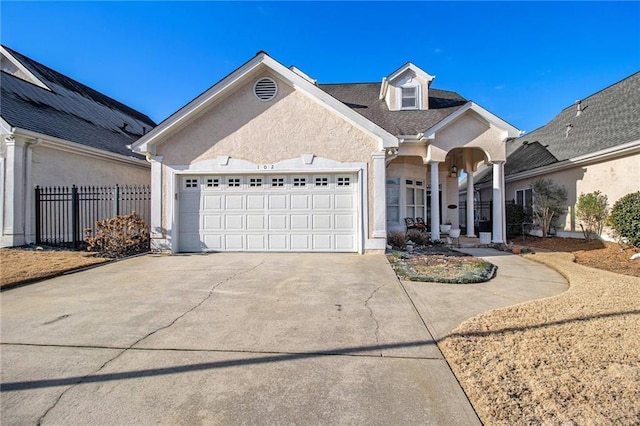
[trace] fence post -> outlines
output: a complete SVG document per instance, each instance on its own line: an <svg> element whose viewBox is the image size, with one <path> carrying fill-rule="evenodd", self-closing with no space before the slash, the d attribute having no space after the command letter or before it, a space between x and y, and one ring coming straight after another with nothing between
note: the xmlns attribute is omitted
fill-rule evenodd
<svg viewBox="0 0 640 426"><path fill-rule="evenodd" d="M113 191L114 202L113 206L114 208L113 212L113 216L115 217L120 215L120 189L118 185L119 184L115 184Z"/></svg>
<svg viewBox="0 0 640 426"><path fill-rule="evenodd" d="M80 233L79 208L79 204L78 189L74 184L72 187L72 224L72 242L74 249L79 249Z"/></svg>
<svg viewBox="0 0 640 426"><path fill-rule="evenodd" d="M35 241L37 245L41 244L41 211L40 198L41 190L38 184L35 188Z"/></svg>

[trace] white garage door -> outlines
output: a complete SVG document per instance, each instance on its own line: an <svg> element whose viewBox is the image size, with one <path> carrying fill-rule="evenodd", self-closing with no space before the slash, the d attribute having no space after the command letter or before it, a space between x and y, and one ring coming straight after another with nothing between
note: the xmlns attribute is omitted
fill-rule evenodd
<svg viewBox="0 0 640 426"><path fill-rule="evenodd" d="M358 250L358 187L356 174L316 174L310 175L202 175L180 176L178 243L179 251L188 252L213 251L249 251L354 252Z"/></svg>

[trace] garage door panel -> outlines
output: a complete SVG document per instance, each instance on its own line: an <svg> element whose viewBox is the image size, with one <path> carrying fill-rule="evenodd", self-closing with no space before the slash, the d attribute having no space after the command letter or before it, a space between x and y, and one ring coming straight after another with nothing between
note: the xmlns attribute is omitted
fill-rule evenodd
<svg viewBox="0 0 640 426"><path fill-rule="evenodd" d="M266 219L264 215L249 214L246 218L247 227L246 228L248 231L263 230L265 229L265 223Z"/></svg>
<svg viewBox="0 0 640 426"><path fill-rule="evenodd" d="M225 246L225 250L236 251L240 251L244 249L244 239L245 235L241 234L227 234L224 236Z"/></svg>
<svg viewBox="0 0 640 426"><path fill-rule="evenodd" d="M195 212L187 212L180 215L180 228L182 232L189 233L198 233L200 229L201 224L200 223L200 215L197 211Z"/></svg>
<svg viewBox="0 0 640 426"><path fill-rule="evenodd" d="M284 210L288 209L288 205L287 201L288 199L288 195L282 194L271 194L267 197L269 197L269 210Z"/></svg>
<svg viewBox="0 0 640 426"><path fill-rule="evenodd" d="M206 234L202 236L202 240L204 244L204 250L224 250L223 243L222 235L216 235Z"/></svg>
<svg viewBox="0 0 640 426"><path fill-rule="evenodd" d="M295 234L291 236L291 249L298 251L307 251L311 249L310 242L310 236L306 234Z"/></svg>
<svg viewBox="0 0 640 426"><path fill-rule="evenodd" d="M222 208L222 201L223 199L222 195L211 195L205 194L203 197L204 203L203 201L203 206L205 210L221 210Z"/></svg>
<svg viewBox="0 0 640 426"><path fill-rule="evenodd" d="M215 231L223 229L222 222L223 224L223 216L218 214L206 214L203 218L203 231Z"/></svg>
<svg viewBox="0 0 640 426"><path fill-rule="evenodd" d="M348 209L350 210L354 208L354 195L352 194L336 194L335 197L335 208L338 209Z"/></svg>
<svg viewBox="0 0 640 426"><path fill-rule="evenodd" d="M281 175L263 176L258 184L254 175L236 176L219 176L204 175L187 177L192 181L196 180L200 186L196 187L183 181L180 186L178 236L178 249L182 251L339 251L357 252L359 245L357 179L355 175L335 175L325 173L321 175L293 176ZM218 181L202 188L202 183Z"/></svg>
<svg viewBox="0 0 640 426"><path fill-rule="evenodd" d="M324 234L313 234L312 238L313 242L312 249L322 251L330 251L332 248L332 236Z"/></svg>
<svg viewBox="0 0 640 426"><path fill-rule="evenodd" d="M236 230L243 230L243 223L244 215L238 214L228 214L225 216L225 229L233 231Z"/></svg>
<svg viewBox="0 0 640 426"><path fill-rule="evenodd" d="M350 251L356 248L354 235L350 234L336 234L335 237L335 248L338 250Z"/></svg>
<svg viewBox="0 0 640 426"><path fill-rule="evenodd" d="M310 208L309 199L309 195L305 194L292 194L291 197L291 210L307 210Z"/></svg>
<svg viewBox="0 0 640 426"><path fill-rule="evenodd" d="M248 195L247 198L247 210L251 211L252 210L264 210L265 206L265 196L263 195Z"/></svg>
<svg viewBox="0 0 640 426"><path fill-rule="evenodd" d="M290 217L290 229L295 230L306 230L310 229L310 222L308 214L292 214Z"/></svg>
<svg viewBox="0 0 640 426"><path fill-rule="evenodd" d="M266 235L256 234L247 234L247 249L249 250L262 251L266 249L265 243L266 239Z"/></svg>
<svg viewBox="0 0 640 426"><path fill-rule="evenodd" d="M243 210L244 208L244 195L226 195L225 200L225 206L227 210Z"/></svg>
<svg viewBox="0 0 640 426"><path fill-rule="evenodd" d="M313 208L323 210L332 210L332 194L313 194Z"/></svg>
<svg viewBox="0 0 640 426"><path fill-rule="evenodd" d="M340 230L349 230L354 228L354 224L355 216L351 214L335 214L335 229Z"/></svg>
<svg viewBox="0 0 640 426"><path fill-rule="evenodd" d="M269 214L268 216L269 226L269 230L281 231L288 229L287 221L288 215L282 214Z"/></svg>
<svg viewBox="0 0 640 426"><path fill-rule="evenodd" d="M313 230L332 230L332 220L331 214L313 214Z"/></svg>
<svg viewBox="0 0 640 426"><path fill-rule="evenodd" d="M268 235L268 249L274 251L285 251L289 249L288 244L289 235L281 234L274 234L272 235Z"/></svg>

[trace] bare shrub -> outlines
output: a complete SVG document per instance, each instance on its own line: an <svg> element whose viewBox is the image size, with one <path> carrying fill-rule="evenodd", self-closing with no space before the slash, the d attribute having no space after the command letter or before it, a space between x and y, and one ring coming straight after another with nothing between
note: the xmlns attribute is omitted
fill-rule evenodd
<svg viewBox="0 0 640 426"><path fill-rule="evenodd" d="M416 229L410 229L407 233L407 238L415 243L415 245L422 246L427 245L429 242L429 238L427 234L426 233Z"/></svg>
<svg viewBox="0 0 640 426"><path fill-rule="evenodd" d="M393 232L389 232L387 236L387 242L393 249L400 250L405 250L406 248L407 237L405 233L400 231L395 231Z"/></svg>
<svg viewBox="0 0 640 426"><path fill-rule="evenodd" d="M100 253L101 257L116 258L128 256L149 251L150 249L150 240L149 229L142 218L141 218L134 212L128 215L124 215L106 219L96 222L97 231L95 237L86 237L84 241L88 244L87 251L94 251Z"/></svg>

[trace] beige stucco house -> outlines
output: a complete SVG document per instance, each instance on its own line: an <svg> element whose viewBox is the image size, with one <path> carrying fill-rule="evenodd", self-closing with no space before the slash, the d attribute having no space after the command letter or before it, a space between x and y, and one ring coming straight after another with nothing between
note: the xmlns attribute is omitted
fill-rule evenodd
<svg viewBox="0 0 640 426"><path fill-rule="evenodd" d="M17 246L34 242L35 217L34 212L34 187L49 186L136 184L150 184L150 167L143 157L133 153L126 147L156 125L150 118L9 48L0 45L1 89L0 134L0 247Z"/></svg>
<svg viewBox="0 0 640 426"><path fill-rule="evenodd" d="M295 67L287 68L266 54L261 52L168 118L133 144L133 152L146 155L151 163L153 248L180 252L219 251L323 251L360 252L385 249L388 230L405 230L404 219L422 217L428 222L433 239L440 239L439 223L449 220L457 227L459 219L446 206L457 201L459 171L476 169L479 163L489 163L501 178L508 141L520 135L518 130L481 107L455 93L431 88L434 77L409 62L377 83L319 84ZM504 216L499 204L493 238L497 243L503 240L501 221ZM493 186L497 194L503 194L502 179L496 179ZM440 196L430 196L436 187Z"/></svg>
<svg viewBox="0 0 640 426"><path fill-rule="evenodd" d="M512 200L525 207L530 207L532 202L531 183L538 178L552 179L554 183L565 187L568 193L567 214L557 219L557 236L582 238L583 234L575 214L575 205L580 194L598 191L608 196L609 207L623 196L640 190L640 73L636 73L564 109L546 125L507 144L507 160L505 168L505 200ZM476 173L475 199L491 200L492 170L486 169ZM602 238L611 239L606 231Z"/></svg>

